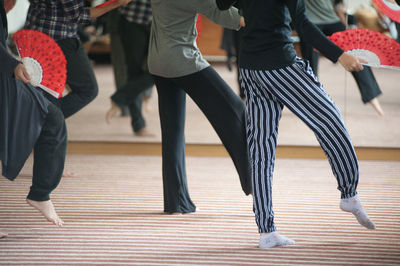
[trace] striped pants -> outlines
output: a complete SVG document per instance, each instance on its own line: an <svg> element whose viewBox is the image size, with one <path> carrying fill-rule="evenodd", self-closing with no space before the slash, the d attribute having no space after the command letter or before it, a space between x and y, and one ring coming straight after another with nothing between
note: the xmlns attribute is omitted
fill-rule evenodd
<svg viewBox="0 0 400 266"><path fill-rule="evenodd" d="M313 131L329 160L333 173L337 180L339 189L341 193L341 198L348 198L357 194L356 190L359 174L357 158L348 133L343 122L340 112L316 78L307 62L298 57L293 65L281 69L269 70L256 70L240 69L240 81L246 95L249 121L247 126L248 142L253 165L253 208L257 225L260 233L271 232L275 231L273 206L272 205L272 183L279 122L284 105L305 123Z"/></svg>

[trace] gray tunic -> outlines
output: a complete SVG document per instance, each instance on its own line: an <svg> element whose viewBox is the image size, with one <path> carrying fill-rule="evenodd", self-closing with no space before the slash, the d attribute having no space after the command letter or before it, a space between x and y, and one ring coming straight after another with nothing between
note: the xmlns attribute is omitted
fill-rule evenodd
<svg viewBox="0 0 400 266"><path fill-rule="evenodd" d="M318 25L329 24L340 22L339 18L336 14L334 10L334 5L333 7L334 1L332 0L305 0L306 12L306 14L311 22Z"/></svg>
<svg viewBox="0 0 400 266"><path fill-rule="evenodd" d="M150 73L161 77L170 78L179 77L195 73L209 66L209 64L202 56L196 44L197 32L195 26L197 18L197 14L200 13L214 22L230 29L239 29L240 16L237 9L233 7L225 11L218 10L215 0L151 0L153 15L153 20L151 29L149 49L148 64Z"/></svg>

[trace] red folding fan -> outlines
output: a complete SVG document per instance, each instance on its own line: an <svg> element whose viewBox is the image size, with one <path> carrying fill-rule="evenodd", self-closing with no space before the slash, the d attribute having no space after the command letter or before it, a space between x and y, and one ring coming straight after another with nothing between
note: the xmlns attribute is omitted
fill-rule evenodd
<svg viewBox="0 0 400 266"><path fill-rule="evenodd" d="M38 31L32 30L20 30L13 35L13 39L17 47L22 62L31 78L31 83L33 86L40 87L48 93L57 98L60 98L64 89L66 81L66 59L61 49L53 39L47 35Z"/></svg>
<svg viewBox="0 0 400 266"><path fill-rule="evenodd" d="M394 21L399 22L400 22L400 6L397 4L387 0L372 0L374 4L378 7L379 10L387 16Z"/></svg>
<svg viewBox="0 0 400 266"><path fill-rule="evenodd" d="M374 67L389 68L400 70L400 44L384 34L366 29L351 29L335 33L329 37L334 43L349 53L358 58L366 61L365 65Z"/></svg>
<svg viewBox="0 0 400 266"><path fill-rule="evenodd" d="M118 0L111 0L107 1L103 3L96 6L98 8L106 6L117 1Z"/></svg>

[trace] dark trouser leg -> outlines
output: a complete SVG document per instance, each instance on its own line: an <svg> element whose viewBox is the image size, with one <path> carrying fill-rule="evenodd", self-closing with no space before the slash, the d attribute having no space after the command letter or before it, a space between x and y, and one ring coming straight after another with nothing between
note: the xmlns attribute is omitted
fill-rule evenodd
<svg viewBox="0 0 400 266"><path fill-rule="evenodd" d="M129 109L131 117L131 124L134 131L135 132L136 132L142 129L146 126L145 120L142 114L142 110L143 96L141 96L145 93L142 93L136 97L134 102L130 104L129 105Z"/></svg>
<svg viewBox="0 0 400 266"><path fill-rule="evenodd" d="M67 95L59 100L59 106L60 106L65 118L67 118L79 111L96 97L98 93L98 88L96 79L88 57L83 48L79 40L73 38L56 41L64 53L67 61L67 79L66 83L70 86L71 92Z"/></svg>
<svg viewBox="0 0 400 266"><path fill-rule="evenodd" d="M28 195L28 199L36 201L45 201L50 199L49 194L58 186L63 172L66 152L67 136L64 118L60 110L51 103L48 108L49 112L48 113L40 135L34 147L34 160L32 185Z"/></svg>
<svg viewBox="0 0 400 266"><path fill-rule="evenodd" d="M106 22L107 30L110 34L111 62L112 62L115 84L117 90L121 89L126 82L127 78L127 69L125 59L125 55L122 43L121 30L121 15L117 9L114 9L106 14ZM119 106L121 110L123 116L129 115L130 113L128 106Z"/></svg>
<svg viewBox="0 0 400 266"><path fill-rule="evenodd" d="M397 42L400 43L400 23L397 23L396 21L396 28L398 33Z"/></svg>
<svg viewBox="0 0 400 266"><path fill-rule="evenodd" d="M116 103L123 103L128 104L134 101L137 96L144 91L150 88L154 85L153 77L149 74L146 63L146 59L148 50L149 32L150 28L147 26L129 22L124 19L121 19L121 39L126 58L127 72L127 81L118 93L118 95L113 95L112 98Z"/></svg>
<svg viewBox="0 0 400 266"><path fill-rule="evenodd" d="M308 60L312 69L314 74L317 76L318 76L318 67L319 55L318 53L314 51L313 47L306 42L302 39L301 38L300 45L302 56L303 59Z"/></svg>
<svg viewBox="0 0 400 266"><path fill-rule="evenodd" d="M363 103L367 103L382 93L370 67L366 66L365 65L363 70L358 72L351 72L357 84L360 91L361 96Z"/></svg>
<svg viewBox="0 0 400 266"><path fill-rule="evenodd" d="M211 66L199 72L183 77L173 79L176 84L185 89L186 93L192 98L209 120L231 157L239 175L242 188L246 195L252 193L251 178L251 167L246 137L246 126L247 120L245 107L243 103L240 99L217 73Z"/></svg>
<svg viewBox="0 0 400 266"><path fill-rule="evenodd" d="M236 66L237 76L236 76L238 84L239 84L239 95L241 99L245 99L245 95L244 88L240 81L239 72L239 55L241 39L243 33L242 30L238 30L240 31L234 31L234 44L236 55Z"/></svg>
<svg viewBox="0 0 400 266"><path fill-rule="evenodd" d="M127 72L125 59L125 55L121 39L122 35L120 26L121 24L120 20L121 15L117 9L115 9L106 14L107 18L107 28L110 33L111 62L112 62L116 88L119 89L126 83L127 77Z"/></svg>
<svg viewBox="0 0 400 266"><path fill-rule="evenodd" d="M149 32L149 26L137 24L138 23L129 22L123 18L121 20L121 38L126 57L127 71L127 82L121 88L112 95L111 99L120 106L128 105L130 110L133 124L138 121L139 125L134 125L134 132L144 127L144 120L141 109L141 101L139 106L138 103L138 98L142 99L141 93L152 87L154 83L153 77L148 72L146 64L146 58L148 50Z"/></svg>
<svg viewBox="0 0 400 266"><path fill-rule="evenodd" d="M184 213L193 212L197 209L190 198L188 191L185 164L185 140L184 135L185 119L186 95L183 89L174 84L170 79L155 76L155 81L158 93L159 111L162 135L162 165L163 181L164 203L164 212L170 213L177 212Z"/></svg>

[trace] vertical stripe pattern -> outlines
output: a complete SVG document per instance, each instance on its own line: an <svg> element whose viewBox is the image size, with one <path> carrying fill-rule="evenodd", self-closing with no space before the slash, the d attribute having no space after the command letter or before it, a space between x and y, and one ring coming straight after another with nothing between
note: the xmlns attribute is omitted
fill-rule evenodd
<svg viewBox="0 0 400 266"><path fill-rule="evenodd" d="M284 105L298 117L312 130L329 160L333 173L337 180L338 188L341 193L341 199L355 196L359 173L357 158L349 135L345 126L340 112L316 78L307 62L297 57L294 64L285 68L273 70L256 70L240 69L241 86L245 89L249 119L247 130L248 134L248 141L253 162L253 182L254 194L253 206L259 233L276 231L274 224L274 214L272 204L272 183L279 122Z"/></svg>

